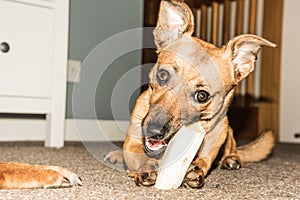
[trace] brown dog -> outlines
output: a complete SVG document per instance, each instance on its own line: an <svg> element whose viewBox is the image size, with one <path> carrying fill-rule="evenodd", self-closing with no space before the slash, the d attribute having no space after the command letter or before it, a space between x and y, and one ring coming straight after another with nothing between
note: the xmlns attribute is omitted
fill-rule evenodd
<svg viewBox="0 0 300 200"><path fill-rule="evenodd" d="M61 167L55 166L41 166L25 164L9 162L2 162L0 165L0 189L10 189L33 188L52 188L65 187L69 187L77 185L81 185L81 179L77 175L72 172Z"/></svg>
<svg viewBox="0 0 300 200"><path fill-rule="evenodd" d="M158 59L150 74L150 81L149 88L138 99L132 114L130 124L123 147L123 157L129 171L129 175L134 176L136 184L146 186L153 185L156 180L156 172L161 156L170 140L182 126L194 123L201 123L207 133L203 143L186 174L183 185L194 188L203 186L204 178L207 174L221 147L224 146L224 151L220 164L223 169L240 169L241 163L259 161L267 157L274 145L274 137L272 131L266 131L256 140L248 145L237 148L232 129L230 128L226 114L227 110L234 95L234 88L240 81L253 71L257 55L262 46L276 47L276 45L262 38L252 35L242 35L232 39L226 46L220 48L192 36L194 26L192 12L184 2L172 0L174 1L162 1L161 3L157 25L154 31L155 42L157 46ZM119 152L112 152L105 156L107 160L114 161L121 158L115 155Z"/></svg>

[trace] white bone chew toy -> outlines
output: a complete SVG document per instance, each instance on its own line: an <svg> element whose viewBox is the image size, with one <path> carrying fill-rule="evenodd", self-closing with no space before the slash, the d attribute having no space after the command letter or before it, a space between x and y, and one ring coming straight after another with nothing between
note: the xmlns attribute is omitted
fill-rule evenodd
<svg viewBox="0 0 300 200"><path fill-rule="evenodd" d="M157 178L155 188L163 190L174 189L180 187L184 178L188 168L200 147L203 141L204 137L206 133L204 129L199 122L194 124L188 126L188 127L184 126L177 132L168 145L167 149L163 156L159 169Z"/></svg>

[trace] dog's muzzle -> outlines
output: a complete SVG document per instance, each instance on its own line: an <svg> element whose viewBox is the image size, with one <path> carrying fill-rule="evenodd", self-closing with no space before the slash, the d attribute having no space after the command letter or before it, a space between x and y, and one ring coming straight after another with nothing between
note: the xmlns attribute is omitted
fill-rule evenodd
<svg viewBox="0 0 300 200"><path fill-rule="evenodd" d="M152 157L160 157L164 152L167 146L170 139L165 137L166 133L168 130L167 126L165 124L157 123L150 123L145 127L143 129L145 153L149 156Z"/></svg>

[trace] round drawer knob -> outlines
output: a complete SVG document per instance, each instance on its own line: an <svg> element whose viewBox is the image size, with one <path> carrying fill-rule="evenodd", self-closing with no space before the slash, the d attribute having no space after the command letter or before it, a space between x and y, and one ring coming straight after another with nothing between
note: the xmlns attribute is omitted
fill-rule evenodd
<svg viewBox="0 0 300 200"><path fill-rule="evenodd" d="M4 42L3 41L0 45L0 48L1 52L6 53L8 52L10 48L8 43Z"/></svg>

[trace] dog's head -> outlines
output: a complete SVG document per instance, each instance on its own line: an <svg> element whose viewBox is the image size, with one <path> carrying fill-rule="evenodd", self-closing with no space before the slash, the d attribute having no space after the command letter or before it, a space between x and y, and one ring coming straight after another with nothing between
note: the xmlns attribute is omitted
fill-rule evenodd
<svg viewBox="0 0 300 200"><path fill-rule="evenodd" d="M150 74L150 80L149 89L151 92L148 112L142 121L142 129L144 138L146 153L151 156L159 156L163 152L169 141L178 130L184 125L199 121L209 133L220 119L224 117L233 95L233 89L240 81L253 71L257 54L263 45L274 47L277 46L260 37L252 35L242 35L232 39L226 46L219 48L213 45L192 36L194 25L193 14L186 4L180 1L162 1L161 3L157 25L154 31L154 36L158 54L158 59Z"/></svg>

